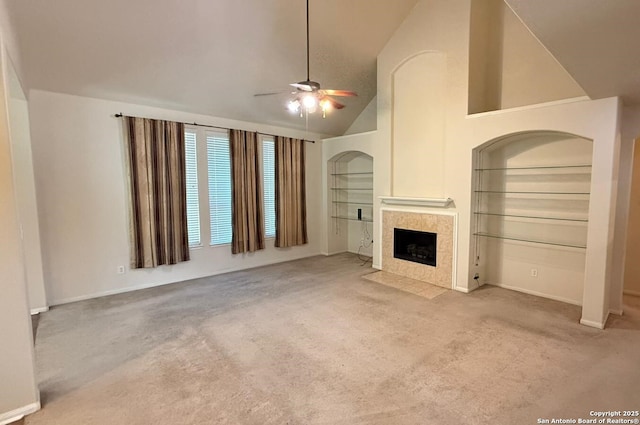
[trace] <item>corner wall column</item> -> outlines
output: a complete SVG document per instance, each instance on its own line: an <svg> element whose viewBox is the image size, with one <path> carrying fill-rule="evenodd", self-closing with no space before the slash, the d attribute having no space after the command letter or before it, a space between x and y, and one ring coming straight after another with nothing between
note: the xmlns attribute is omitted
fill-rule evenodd
<svg viewBox="0 0 640 425"><path fill-rule="evenodd" d="M604 328L609 314L609 300L612 274L614 239L614 228L616 212L616 199L620 144L620 137L614 134L610 140L594 140L593 149L593 157L599 159L593 162L589 215L585 275L581 324L602 329Z"/></svg>

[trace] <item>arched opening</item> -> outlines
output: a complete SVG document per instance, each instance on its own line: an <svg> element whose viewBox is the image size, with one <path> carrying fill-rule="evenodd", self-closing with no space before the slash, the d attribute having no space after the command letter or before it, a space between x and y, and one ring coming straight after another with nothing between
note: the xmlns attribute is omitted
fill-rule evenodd
<svg viewBox="0 0 640 425"><path fill-rule="evenodd" d="M329 226L328 245L329 253L350 252L371 258L373 251L373 158L368 154L358 151L346 151L338 154L328 160L327 167L328 200L329 204L327 209Z"/></svg>
<svg viewBox="0 0 640 425"><path fill-rule="evenodd" d="M575 304L582 305L585 273L593 143L589 139L566 133L547 131L535 131L508 135L488 142L474 149L474 174L472 201L472 258L478 284L489 284Z"/></svg>

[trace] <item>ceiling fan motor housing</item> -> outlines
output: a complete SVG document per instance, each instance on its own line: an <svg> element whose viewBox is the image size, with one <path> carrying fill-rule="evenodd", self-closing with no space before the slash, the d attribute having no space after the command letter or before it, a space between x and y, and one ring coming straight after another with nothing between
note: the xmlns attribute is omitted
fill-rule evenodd
<svg viewBox="0 0 640 425"><path fill-rule="evenodd" d="M309 80L305 80L307 81L298 82L295 86L299 89L309 91L318 91L320 88L320 84L317 82Z"/></svg>

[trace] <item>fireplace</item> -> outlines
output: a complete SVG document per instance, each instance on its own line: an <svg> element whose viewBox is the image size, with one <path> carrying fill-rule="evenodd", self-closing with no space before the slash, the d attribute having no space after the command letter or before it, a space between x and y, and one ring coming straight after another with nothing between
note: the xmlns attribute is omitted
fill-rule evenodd
<svg viewBox="0 0 640 425"><path fill-rule="evenodd" d="M457 214L446 212L439 213L431 211L404 211L394 207L392 208L381 208L382 223L381 269L390 273L429 283L446 288L453 288L455 263L454 233L457 223ZM433 235L433 266L422 262L414 262L412 258L398 258L394 253L396 245L396 229L418 233L424 233ZM418 252L417 245L412 252ZM415 244L424 246L421 242ZM405 255L407 250L405 245Z"/></svg>
<svg viewBox="0 0 640 425"><path fill-rule="evenodd" d="M410 261L436 267L437 245L437 234L435 233L397 228L394 228L393 249L393 254L394 258Z"/></svg>

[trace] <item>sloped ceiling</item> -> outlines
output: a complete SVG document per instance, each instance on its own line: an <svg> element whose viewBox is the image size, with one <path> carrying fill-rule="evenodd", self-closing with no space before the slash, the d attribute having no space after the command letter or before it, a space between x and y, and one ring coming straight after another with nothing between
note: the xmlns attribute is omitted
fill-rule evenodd
<svg viewBox="0 0 640 425"><path fill-rule="evenodd" d="M306 121L285 111L289 83L304 80L306 76L305 43L305 0L299 0L110 0L31 0L7 2L16 29L24 68L26 90L38 89L143 104L248 121L301 129L307 128ZM359 98L345 98L346 109L332 112L325 120L315 116L307 123L310 131L332 135L342 134L376 94L376 56L415 4L417 0L311 0L311 79L319 81L324 88L347 89L358 92ZM285 91L281 96L253 97L255 93Z"/></svg>
<svg viewBox="0 0 640 425"><path fill-rule="evenodd" d="M508 4L536 36L572 76L592 99L614 96L621 96L626 105L640 105L640 26L637 21L640 16L640 1L636 0L506 0Z"/></svg>

